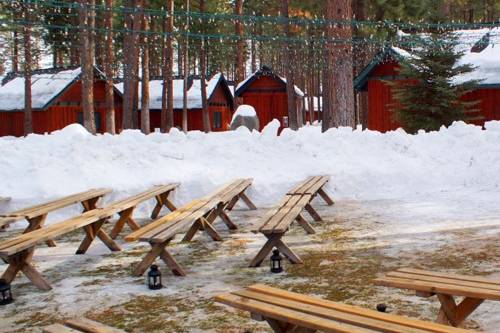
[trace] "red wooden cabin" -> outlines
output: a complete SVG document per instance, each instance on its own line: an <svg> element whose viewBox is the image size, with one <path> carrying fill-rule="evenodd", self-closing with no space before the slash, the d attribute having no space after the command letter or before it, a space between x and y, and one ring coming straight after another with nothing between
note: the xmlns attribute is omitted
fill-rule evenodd
<svg viewBox="0 0 500 333"><path fill-rule="evenodd" d="M359 91L366 91L368 95L368 106L367 119L364 120L364 124L368 129L383 132L394 130L401 127L394 115L390 106L394 101L390 86L384 81L391 81L408 82L411 78L401 77L398 72L399 62L409 53L397 48L388 48L375 57L354 81L354 88ZM476 107L480 112L481 119L471 122L482 127L486 121L500 120L500 54L498 47L494 49L494 43L490 45L480 52L471 52L469 46L461 61L473 65L477 69L467 78L478 78L483 80L475 90L462 97L465 101L480 101ZM459 34L468 36L469 44L472 36L479 38L485 34L484 29L459 32Z"/></svg>
<svg viewBox="0 0 500 333"><path fill-rule="evenodd" d="M207 95L208 108L211 126L211 130L216 132L229 130L230 124L234 110L234 104L233 97L225 77L219 72L209 80L206 87ZM202 104L201 93L201 83L200 79L190 80L187 96L188 122L188 130L203 130ZM151 131L158 130L161 126L162 92L163 80L151 80L149 85L150 95L149 103L150 113L150 123ZM182 79L173 80L174 96L174 126L180 129L182 128L183 92L183 85L184 83ZM140 121L140 111L141 103L140 98L138 103L139 109L138 116ZM116 84L119 90L123 90L123 84ZM142 87L139 83L139 96Z"/></svg>
<svg viewBox="0 0 500 333"><path fill-rule="evenodd" d="M235 91L235 97L240 98L242 104L247 104L254 107L258 116L261 130L270 122L274 119L280 120L281 125L281 129L288 127L288 107L286 87L286 80L273 72L269 67L264 66L238 85ZM302 112L303 106L303 100L304 94L299 88L295 86L295 93L298 112Z"/></svg>
<svg viewBox="0 0 500 333"><path fill-rule="evenodd" d="M32 93L33 127L34 133L41 134L61 129L70 124L74 123L83 122L83 111L81 103L81 85L80 76L81 72L80 68L66 69L47 69L34 71L32 77ZM23 136L24 104L24 77L13 74L4 80L3 84L0 88L0 136ZM96 127L98 132L103 133L106 127L105 104L105 77L99 70L95 68L94 85L94 92ZM122 94L115 88L115 118L117 130L121 129L122 120Z"/></svg>

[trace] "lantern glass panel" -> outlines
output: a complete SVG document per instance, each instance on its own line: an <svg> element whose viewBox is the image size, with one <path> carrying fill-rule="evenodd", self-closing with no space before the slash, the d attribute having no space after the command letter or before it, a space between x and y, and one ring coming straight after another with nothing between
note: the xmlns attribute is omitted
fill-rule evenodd
<svg viewBox="0 0 500 333"><path fill-rule="evenodd" d="M154 265L152 265L149 272L148 273L148 283L149 289L155 290L163 288L162 287L161 273L158 269L158 266Z"/></svg>
<svg viewBox="0 0 500 333"><path fill-rule="evenodd" d="M273 254L270 259L271 268L271 272L274 273L281 273L283 270L282 265L281 263L283 258L282 257L279 252L279 250L275 249L273 252Z"/></svg>

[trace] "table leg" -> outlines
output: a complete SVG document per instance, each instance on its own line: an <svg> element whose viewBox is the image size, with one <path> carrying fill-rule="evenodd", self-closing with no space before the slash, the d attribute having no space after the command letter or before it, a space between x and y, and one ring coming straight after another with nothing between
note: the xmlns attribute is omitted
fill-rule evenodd
<svg viewBox="0 0 500 333"><path fill-rule="evenodd" d="M155 260L158 257L160 257L172 271L174 275L181 276L187 275L183 269L166 249L166 247L171 240L167 240L166 242L158 243L150 243L151 249L146 255L140 263L135 267L133 274L137 276L142 276Z"/></svg>
<svg viewBox="0 0 500 333"><path fill-rule="evenodd" d="M22 271L28 279L40 289L43 290L50 290L52 289L50 285L43 277L34 267L31 263L31 261L35 248L36 247L31 248L26 250L12 256L7 259L9 265L6 271L2 274L2 279L4 279L9 283L13 281L19 271Z"/></svg>
<svg viewBox="0 0 500 333"><path fill-rule="evenodd" d="M284 233L274 234L265 235L268 239L267 241L261 249L253 259L248 267L256 267L260 266L264 259L266 259L270 253L273 249L275 247L280 250L281 253L287 257L292 264L298 264L303 262L298 255L293 252L281 239Z"/></svg>
<svg viewBox="0 0 500 333"><path fill-rule="evenodd" d="M322 188L318 190L318 193L327 204L331 206L332 205L334 205L334 202L325 191Z"/></svg>
<svg viewBox="0 0 500 333"><path fill-rule="evenodd" d="M133 220L132 216L135 209L135 206L118 213L120 217L118 221L115 224L110 234L111 239L116 239L117 237L123 229L125 223L129 225L130 228L134 231L140 229L140 226Z"/></svg>
<svg viewBox="0 0 500 333"><path fill-rule="evenodd" d="M121 251L121 249L105 231L101 229L102 225L107 221L103 219L84 227L86 233L86 237L82 241L79 247L76 252L76 254L84 254L88 249L93 241L96 237L100 239L111 251Z"/></svg>
<svg viewBox="0 0 500 333"><path fill-rule="evenodd" d="M457 305L455 300L453 296L441 294L437 294L439 300L441 304L440 311L438 315L437 322L444 324L453 326L457 327L485 300L474 298L466 297L462 302Z"/></svg>
<svg viewBox="0 0 500 333"><path fill-rule="evenodd" d="M33 218L27 219L29 226L25 229L23 233L27 233L42 228L45 222L47 215L48 214L44 214ZM45 242L48 247L56 247L56 244L54 240L48 240Z"/></svg>

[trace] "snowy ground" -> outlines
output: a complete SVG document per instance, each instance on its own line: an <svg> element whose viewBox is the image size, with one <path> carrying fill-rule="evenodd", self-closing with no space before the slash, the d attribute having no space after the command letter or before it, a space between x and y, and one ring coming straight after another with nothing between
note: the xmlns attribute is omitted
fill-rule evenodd
<svg viewBox="0 0 500 333"><path fill-rule="evenodd" d="M371 280L381 273L400 267L414 267L459 273L500 277L498 236L500 217L499 193L500 125L491 122L486 131L459 124L442 132L409 136L399 131L383 135L372 132L337 130L321 135L316 128L306 128L297 134L287 133L278 139L271 130L262 135L242 132L204 135L200 133L143 136L132 131L116 137L107 136L91 137L74 128L50 136L21 139L0 139L0 195L13 197L6 210L92 187L110 186L116 190L108 201L134 193L152 184L177 180L182 184L174 199L178 205L208 192L218 184L235 177L255 177L250 195L261 208L257 211L237 210L231 213L240 230L229 233L218 223L225 242L216 243L200 233L191 244L174 243L170 249L189 274L184 278L174 277L161 265L166 288L153 293L145 287L144 279L131 277L131 269L149 249L139 243L123 244L124 251L112 254L96 242L86 256L73 255L82 235L75 233L59 239L57 248L39 247L33 260L55 289L48 292L37 291L23 276L15 280L13 287L15 304L0 308L0 332L40 332L38 327L67 318L84 315L131 332L270 332L266 326L250 320L247 314L214 304L211 300L213 295L261 282L296 291L372 308L379 302L387 303L391 312L429 320L434 320L438 308L437 299L419 299L407 291L372 286ZM305 176L318 173L333 175L328 189L337 200L335 207L327 207L319 200L314 203L325 222L315 224L317 234L308 236L296 225L286 237L286 241L306 262L302 265L287 265L285 274L271 275L266 267L252 269L245 267L263 242L263 237L249 232L250 228L274 201ZM492 332L500 332L500 302L485 302L467 322L467 327ZM1 240L19 233L20 224L0 235ZM75 207L52 217L52 221L77 212ZM0 264L0 273L7 266Z"/></svg>

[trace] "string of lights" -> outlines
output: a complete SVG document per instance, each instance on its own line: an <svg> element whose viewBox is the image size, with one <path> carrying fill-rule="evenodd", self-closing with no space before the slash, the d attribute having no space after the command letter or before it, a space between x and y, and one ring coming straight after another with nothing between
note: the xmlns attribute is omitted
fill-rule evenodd
<svg viewBox="0 0 500 333"><path fill-rule="evenodd" d="M188 17L193 20L203 21L207 23L218 20L223 21L241 21L247 24L266 23L283 25L287 24L303 26L347 25L359 28L369 27L370 28L388 28L392 29L421 31L426 30L455 30L470 29L491 28L500 27L500 20L493 22L476 22L472 23L450 22L433 23L431 22L402 22L387 20L380 21L349 19L345 20L329 20L322 18L305 18L295 17L285 18L281 16L264 15L260 16L252 15L239 15L228 13L203 13L192 11L175 11L173 15L178 18L184 18ZM31 6L41 8L78 10L81 5L75 2L67 2L52 0L0 0L0 3L7 4L14 6ZM115 14L130 14L139 13L150 16L165 17L169 15L167 11L159 9L116 6L109 8L103 5L87 5L89 8L97 13L111 10Z"/></svg>

